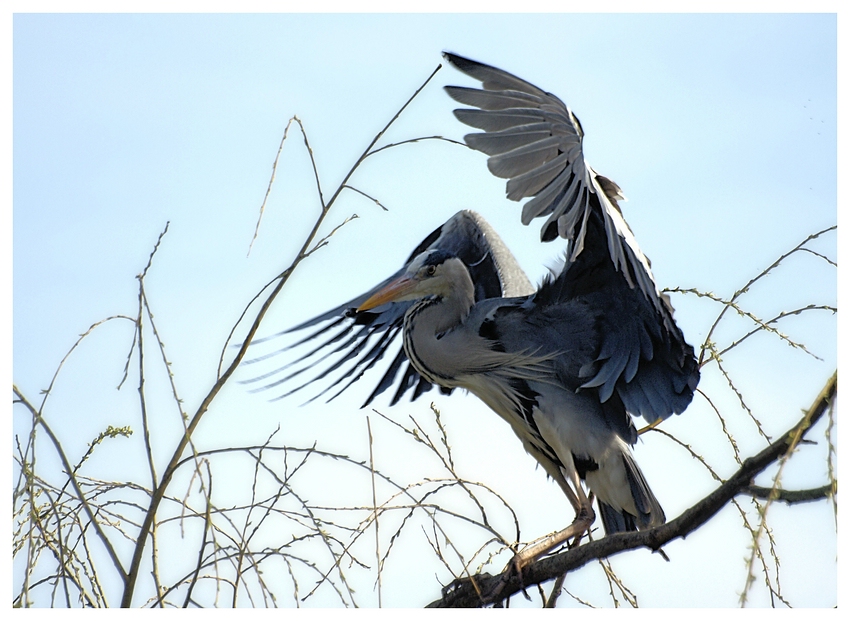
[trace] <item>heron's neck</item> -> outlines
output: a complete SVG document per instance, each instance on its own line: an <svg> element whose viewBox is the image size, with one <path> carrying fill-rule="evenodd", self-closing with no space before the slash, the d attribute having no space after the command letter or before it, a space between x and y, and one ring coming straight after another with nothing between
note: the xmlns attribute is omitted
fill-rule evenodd
<svg viewBox="0 0 850 621"><path fill-rule="evenodd" d="M474 303L474 287L468 273L464 270L453 283L449 294L433 299L422 300L417 306L421 306L416 320L418 331L422 331L430 337L440 336L446 332L461 325L466 319ZM414 309L408 311L413 314Z"/></svg>
<svg viewBox="0 0 850 621"><path fill-rule="evenodd" d="M454 340L451 336L452 331L462 326L474 303L474 290L470 277L466 274L465 282L456 283L450 294L437 298L427 298L420 301L408 310L405 320L405 350L409 358L420 373L432 382L447 385L445 379L456 376L457 353L451 351Z"/></svg>

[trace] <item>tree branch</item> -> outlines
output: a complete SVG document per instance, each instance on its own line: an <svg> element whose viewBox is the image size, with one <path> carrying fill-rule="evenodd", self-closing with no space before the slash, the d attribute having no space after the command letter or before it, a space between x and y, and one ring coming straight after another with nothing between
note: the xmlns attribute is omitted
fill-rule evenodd
<svg viewBox="0 0 850 621"><path fill-rule="evenodd" d="M529 586L555 579L568 572L579 568L591 561L611 556L629 550L645 547L655 551L674 539L685 537L707 522L738 494L751 492L751 480L781 457L794 449L805 434L829 408L837 393L837 371L827 383L813 404L800 421L760 453L744 461L740 469L722 485L674 520L653 529L637 532L619 533L540 560L523 569L521 576L510 570L496 576L486 573L453 583L446 588L442 598L430 603L427 607L479 607L497 603Z"/></svg>
<svg viewBox="0 0 850 621"><path fill-rule="evenodd" d="M374 138L349 171L329 201L325 202L321 189L315 160L304 129L297 117L293 117L301 128L315 173L318 196L321 203L321 212L292 264L277 277L278 282L261 306L235 356L228 367L219 376L187 424L183 435L179 441L164 471L158 486L154 488L135 546L129 570L123 575L125 583L121 606L130 607L133 597L147 538L153 531L154 522L159 506L198 425L222 388L227 382L243 359L251 342L268 310L298 265L313 252L309 248L319 231L330 209L345 187L348 181L378 141L419 93L430 81L442 65L438 65L428 78L405 103L379 133Z"/></svg>
<svg viewBox="0 0 850 621"><path fill-rule="evenodd" d="M766 487L751 485L741 490L741 494L748 495L758 499L778 501L791 505L821 500L825 499L837 494L837 482L835 485L831 484L827 484L816 488L801 490L774 489Z"/></svg>

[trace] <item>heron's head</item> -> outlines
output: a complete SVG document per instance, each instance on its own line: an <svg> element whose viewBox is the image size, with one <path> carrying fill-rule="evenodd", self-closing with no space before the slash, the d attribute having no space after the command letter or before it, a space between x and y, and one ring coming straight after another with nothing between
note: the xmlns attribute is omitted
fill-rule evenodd
<svg viewBox="0 0 850 621"><path fill-rule="evenodd" d="M358 311L368 310L387 303L414 300L431 296L446 298L459 293L472 295L472 282L467 269L463 262L451 253L437 249L431 249L419 254L410 264L402 275L388 283L359 306Z"/></svg>

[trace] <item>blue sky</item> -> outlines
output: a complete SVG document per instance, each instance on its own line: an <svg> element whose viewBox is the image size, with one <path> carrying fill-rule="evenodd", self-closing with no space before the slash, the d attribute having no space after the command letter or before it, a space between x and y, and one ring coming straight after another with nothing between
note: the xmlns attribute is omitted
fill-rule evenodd
<svg viewBox="0 0 850 621"><path fill-rule="evenodd" d="M837 222L837 28L835 15L674 15L658 14L464 15L43 15L17 15L14 20L13 380L23 392L35 400L78 335L106 316L137 313L137 280L162 229L171 222L145 283L186 409L192 412L212 384L225 338L252 296L290 263L318 212L313 175L300 135L291 128L258 237L247 254L286 120L296 114L306 127L327 198L368 143L441 61L440 52L447 49L506 69L561 97L582 121L587 160L598 171L616 181L629 199L622 208L662 287L694 287L726 297L810 234ZM539 244L539 225L520 226L518 205L503 199L504 183L488 175L483 156L445 142L428 141L389 150L368 160L350 184L381 201L387 212L355 192L345 192L325 223L325 234L353 213L358 215L299 269L265 321L260 335L278 332L355 296L393 272L421 239L460 208L476 209L494 225L534 282L558 259L560 247ZM569 507L501 421L469 397L428 395L412 405L375 407L399 421L410 414L427 417L430 398L441 408L470 477L490 477L523 513L527 540L563 527L572 517ZM819 361L764 334L724 358L751 408L773 435L790 426L836 368L836 320L830 313L812 312L785 321L780 328L820 357ZM732 510L725 510L716 523L672 547L670 565L647 553L613 561L629 576L643 606L734 606L745 579L746 538ZM280 423L287 443L318 446L364 458L367 411L357 409L379 376L366 376L343 400L299 408L301 397L270 404L234 382L201 425L199 440L210 446L264 439ZM115 392L133 338L129 322L114 321L98 329L63 370L47 411L77 456L105 425L140 424L133 383ZM821 503L797 509L771 508L783 556L782 583L789 601L798 606L831 606L837 603L833 509ZM813 255L796 256L742 298L742 304L763 318L810 303L836 305L836 270ZM714 483L682 452L648 438L635 452L670 518L711 490ZM466 130L450 115L453 105L440 86L472 82L445 66L384 138L383 143L436 134L459 140ZM700 399L666 428L713 458L724 476L735 470L716 418ZM384 604L418 606L437 596L439 566L399 569L398 584L385 584ZM728 413L744 453L763 447L715 369L706 368L702 385ZM691 344L700 345L719 308L701 298L674 296L678 320ZM784 474L789 487L823 484L825 459L804 456ZM120 448L105 447L102 466L119 478L136 471ZM714 337L721 345L748 331L747 320L730 318ZM151 371L151 399L168 407L162 373ZM836 261L837 236L830 232L811 246ZM172 413L161 428L164 460L179 422ZM384 463L405 470L405 454L388 445ZM574 587L602 606L606 595L592 584ZM26 433L27 418L16 410L13 433ZM360 605L376 605L367 580ZM411 532L407 554L423 554ZM767 598L756 588L752 605L767 605ZM696 593L685 588L695 579L706 586Z"/></svg>

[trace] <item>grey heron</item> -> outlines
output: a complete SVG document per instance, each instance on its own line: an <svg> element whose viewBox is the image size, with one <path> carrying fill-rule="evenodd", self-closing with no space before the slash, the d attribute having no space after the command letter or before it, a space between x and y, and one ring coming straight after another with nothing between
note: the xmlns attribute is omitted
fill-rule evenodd
<svg viewBox="0 0 850 621"><path fill-rule="evenodd" d="M414 399L435 386L447 393L458 387L473 393L509 424L526 449L559 485L577 512L573 524L529 552L527 558L588 530L595 517L592 502L595 496L606 533L651 528L665 522L665 514L630 451L638 436L632 416L641 416L651 423L684 411L691 401L700 376L693 350L674 321L671 307L654 282L650 267L620 211L621 188L586 164L582 150L583 131L577 118L560 99L505 71L449 53L443 55L453 66L482 84L482 88L446 86L447 94L468 108L455 110L458 120L483 132L465 135L467 145L488 155L487 166L494 175L507 179L507 198L516 201L531 197L522 208L522 224L547 215L540 240L566 239L564 267L534 288L504 244L479 214L461 210L419 244L399 271L362 295L290 330L320 326L295 345L315 343L300 360L322 353L332 361L326 370L282 397L334 372L342 374L331 386L342 392L383 357L400 334L403 344L364 406L399 380L392 404L410 390ZM314 364L272 381L275 371L248 381L266 381L257 391L282 385Z"/></svg>

